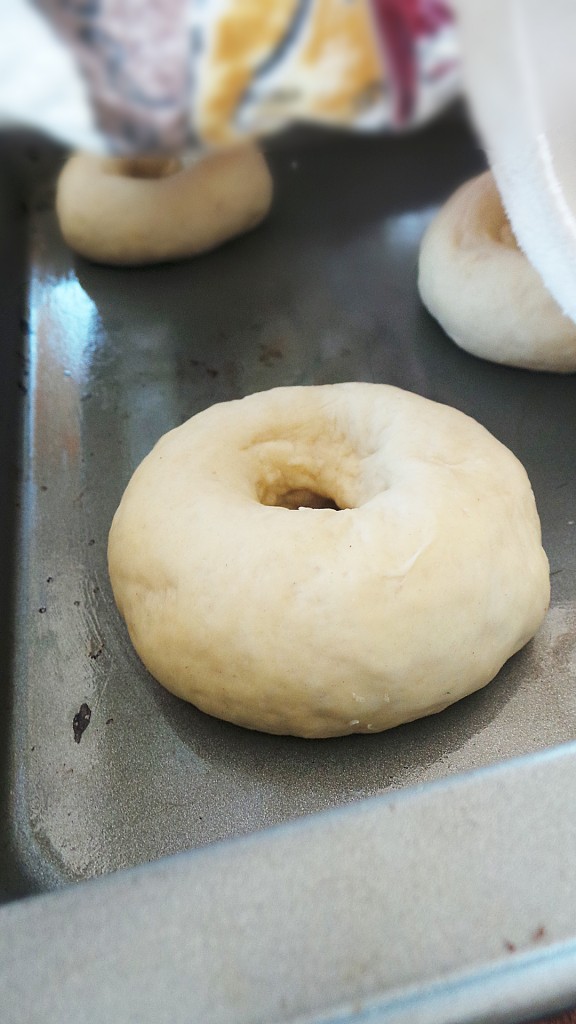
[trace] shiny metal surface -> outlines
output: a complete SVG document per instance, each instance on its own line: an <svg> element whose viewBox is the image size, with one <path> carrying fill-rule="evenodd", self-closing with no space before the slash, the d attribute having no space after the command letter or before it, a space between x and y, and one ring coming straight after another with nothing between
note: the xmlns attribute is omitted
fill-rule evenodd
<svg viewBox="0 0 576 1024"><path fill-rule="evenodd" d="M12 676L12 711L2 728L9 748L9 847L2 860L6 876L21 875L16 891L51 888L261 829L289 819L459 773L567 741L576 734L575 659L576 529L576 407L573 380L505 370L457 351L423 310L416 295L416 261L420 234L439 203L456 185L482 165L482 156L461 118L456 116L407 138L356 139L308 134L276 143L270 155L277 190L274 212L264 227L213 254L179 265L137 270L111 270L74 259L60 239L45 184L53 180L57 159L49 153L36 176L31 225L29 312L29 367L20 535L15 659ZM132 651L111 597L106 570L106 539L111 517L132 471L160 434L211 403L280 384L324 383L349 379L387 381L459 407L482 422L523 460L534 486L553 574L553 606L540 636L509 663L491 686L438 716L377 736L315 742L259 735L211 719L167 694L147 675ZM85 702L92 713L79 743L74 740L73 719Z"/></svg>
<svg viewBox="0 0 576 1024"><path fill-rule="evenodd" d="M0 908L0 1006L9 1024L107 1024L111 1019L126 1024L470 1024L511 1024L576 1003L576 815L576 745L571 746L305 819L249 837L203 849Z"/></svg>

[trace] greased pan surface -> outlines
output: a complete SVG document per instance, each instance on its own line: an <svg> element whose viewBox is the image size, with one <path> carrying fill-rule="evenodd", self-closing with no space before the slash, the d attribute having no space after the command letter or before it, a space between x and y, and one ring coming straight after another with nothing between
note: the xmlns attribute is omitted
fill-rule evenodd
<svg viewBox="0 0 576 1024"><path fill-rule="evenodd" d="M438 205L460 182L483 167L483 157L459 112L429 128L404 138L358 138L308 132L273 142L269 156L277 187L273 214L262 228L199 260L143 270L107 270L73 257L61 240L50 203L50 190L61 155L37 142L30 220L27 386L19 526L15 652L11 675L11 711L2 725L9 761L6 773L9 844L0 866L13 892L58 886L256 830L293 818L460 772L570 740L576 732L574 681L576 566L576 425L575 380L498 368L458 351L421 307L415 290L419 237ZM113 513L133 469L162 433L210 404L281 384L326 383L350 379L389 382L455 406L475 417L516 453L526 467L535 490L552 574L552 608L539 637L509 663L492 685L439 715L384 734L316 742L260 735L213 720L167 694L148 676L132 650L112 599L106 572L106 538ZM90 723L76 743L72 721L85 703L91 711Z"/></svg>

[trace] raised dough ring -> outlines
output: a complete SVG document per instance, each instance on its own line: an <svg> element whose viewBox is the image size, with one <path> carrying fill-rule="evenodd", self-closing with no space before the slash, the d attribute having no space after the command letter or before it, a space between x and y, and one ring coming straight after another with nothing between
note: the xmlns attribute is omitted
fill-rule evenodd
<svg viewBox="0 0 576 1024"><path fill-rule="evenodd" d="M349 383L323 386L280 388L209 408L163 437L134 473L113 520L109 538L109 570L115 598L136 650L148 669L169 690L212 715L261 731L310 737L375 732L439 711L491 681L505 661L535 634L549 602L549 575L534 498L525 470L515 456L475 421L455 410L384 384Z"/></svg>
<svg viewBox="0 0 576 1024"><path fill-rule="evenodd" d="M477 356L499 363L535 370L567 373L576 371L576 325L566 316L546 289L540 277L516 243L491 172L485 173L461 186L442 208L426 231L421 246L419 266L419 290L424 303L446 332L460 347Z"/></svg>
<svg viewBox="0 0 576 1024"><path fill-rule="evenodd" d="M272 181L264 156L251 144L208 155L185 169L178 160L157 158L115 159L77 153L63 167L57 184L56 208L62 234L72 249L94 262L116 265L135 265L171 261L199 254L257 226L268 213L272 198Z"/></svg>

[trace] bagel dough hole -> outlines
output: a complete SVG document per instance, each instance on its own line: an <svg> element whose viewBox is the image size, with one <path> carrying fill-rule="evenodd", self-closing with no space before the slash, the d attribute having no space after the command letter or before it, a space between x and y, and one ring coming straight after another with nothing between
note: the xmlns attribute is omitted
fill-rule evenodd
<svg viewBox="0 0 576 1024"><path fill-rule="evenodd" d="M256 483L256 492L260 504L292 510L306 509L340 511L356 507L358 503L355 484L360 472L360 459L357 453L343 443L342 437L338 439L335 450L340 453L340 458L334 459L334 438L320 434L312 443L304 443L289 436L282 435L258 441L251 451L256 451L260 470Z"/></svg>
<svg viewBox="0 0 576 1024"><path fill-rule="evenodd" d="M182 162L176 158L156 157L133 157L135 158L109 159L104 168L110 175L134 179L153 180L167 178L182 170Z"/></svg>
<svg viewBox="0 0 576 1024"><path fill-rule="evenodd" d="M272 504L291 510L298 510L303 508L310 509L331 509L337 511L341 511L340 506L330 497L305 488L296 488L277 496L277 500Z"/></svg>

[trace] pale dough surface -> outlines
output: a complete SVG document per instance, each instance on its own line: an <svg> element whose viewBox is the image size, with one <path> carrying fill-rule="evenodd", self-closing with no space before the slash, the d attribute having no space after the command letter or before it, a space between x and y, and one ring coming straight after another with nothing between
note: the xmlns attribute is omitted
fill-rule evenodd
<svg viewBox="0 0 576 1024"><path fill-rule="evenodd" d="M419 267L419 289L423 302L451 338L462 348L475 355L495 362L534 370L569 373L576 371L576 325L565 315L547 290L538 274L516 243L491 172L487 172L461 186L441 209L426 231L421 245Z"/></svg>
<svg viewBox="0 0 576 1024"><path fill-rule="evenodd" d="M534 498L525 470L513 454L476 422L456 410L386 385L350 383L322 386L280 388L211 407L164 436L134 473L114 518L109 537L109 571L116 601L142 662L166 688L211 714L252 729L311 737L380 731L440 710L491 681L506 660L536 633L549 603L549 572ZM307 490L333 499L339 508L287 508L305 501Z"/></svg>
<svg viewBox="0 0 576 1024"><path fill-rule="evenodd" d="M131 159L105 158L84 153L76 154L65 165L57 182L56 211L63 236L71 249L96 262L114 265L135 265L177 260L199 254L257 226L269 212L273 191L272 180L265 158L254 145L244 145L204 157L196 163L183 169L177 160L151 158Z"/></svg>

